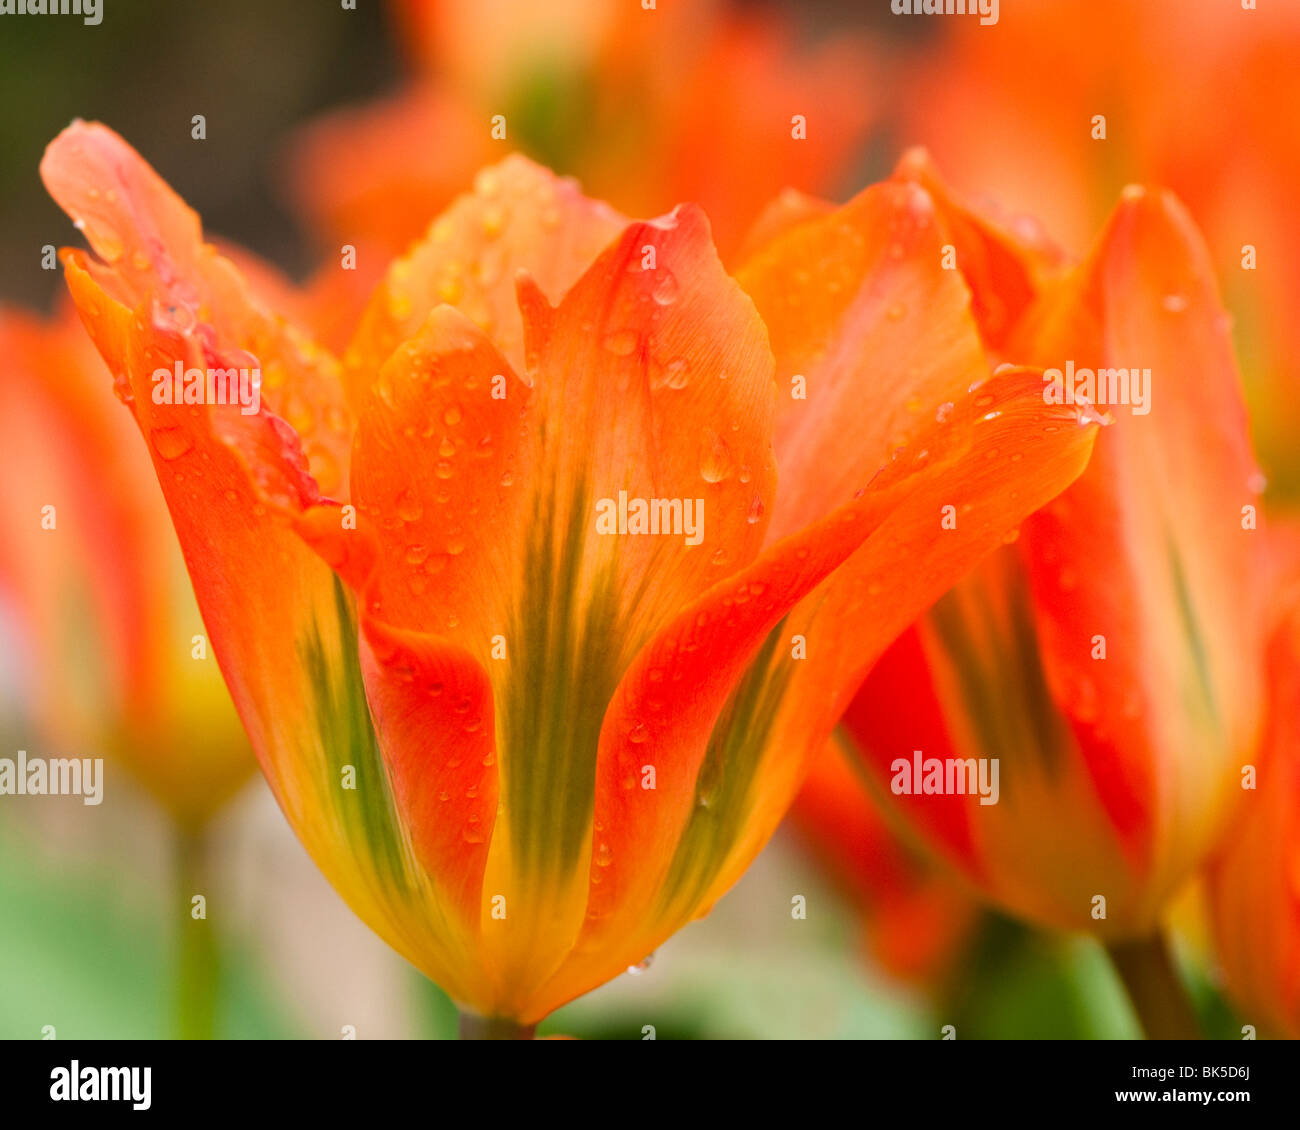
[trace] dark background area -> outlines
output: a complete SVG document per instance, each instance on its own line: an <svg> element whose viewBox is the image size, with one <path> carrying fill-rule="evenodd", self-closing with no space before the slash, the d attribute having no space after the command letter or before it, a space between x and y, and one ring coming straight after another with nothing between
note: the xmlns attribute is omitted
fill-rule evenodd
<svg viewBox="0 0 1300 1130"><path fill-rule="evenodd" d="M315 262L309 238L293 217L290 196L277 171L293 130L324 111L395 90L408 72L381 0L359 0L354 12L331 0L102 0L103 22L91 27L75 16L0 16L0 299L47 308L60 286L61 272L40 270L40 248L74 243L75 233L39 183L38 167L45 145L75 117L102 120L138 148L179 194L201 214L207 232L236 241L301 277ZM891 19L888 0L834 0L777 4L751 0L735 6L780 9L806 31L852 26L898 36L924 30L919 24ZM191 140L191 118L206 115L207 140Z"/></svg>
<svg viewBox="0 0 1300 1130"><path fill-rule="evenodd" d="M396 85L403 73L381 5L363 0L353 12L330 0L103 0L103 22L89 27L76 17L0 17L0 237L0 299L47 306L60 282L60 272L40 270L40 246L70 244L76 234L41 186L37 167L46 144L75 117L101 120L129 139L202 216L207 230L237 240L298 274L310 264L310 248L290 212L287 192L277 180L277 161L293 128L324 109L372 96ZM191 119L196 114L206 115L207 140L191 140Z"/></svg>

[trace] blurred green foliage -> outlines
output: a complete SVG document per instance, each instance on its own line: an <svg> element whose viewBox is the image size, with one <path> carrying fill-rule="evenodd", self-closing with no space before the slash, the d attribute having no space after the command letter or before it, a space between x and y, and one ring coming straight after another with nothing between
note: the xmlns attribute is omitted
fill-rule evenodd
<svg viewBox="0 0 1300 1130"><path fill-rule="evenodd" d="M173 1035L174 951L161 913L148 913L123 903L120 879L92 871L76 872L11 866L22 853L11 832L0 835L0 922L0 1039L41 1039L44 1027L53 1026L57 1039L144 1039ZM222 982L217 1020L219 1038L285 1038L301 1035L280 1006L248 946L227 937L221 943Z"/></svg>

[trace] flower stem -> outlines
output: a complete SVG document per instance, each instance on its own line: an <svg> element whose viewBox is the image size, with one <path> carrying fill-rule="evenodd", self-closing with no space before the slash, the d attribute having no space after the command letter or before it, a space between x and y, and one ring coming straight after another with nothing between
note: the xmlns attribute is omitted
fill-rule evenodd
<svg viewBox="0 0 1300 1130"><path fill-rule="evenodd" d="M535 1025L523 1026L508 1018L498 1017L482 1017L469 1012L462 1012L459 1021L459 1038L463 1040L473 1039L492 1040L532 1040L535 1035Z"/></svg>
<svg viewBox="0 0 1300 1130"><path fill-rule="evenodd" d="M1177 1040L1202 1039L1203 1034L1163 937L1157 933L1147 938L1114 944L1107 947L1110 958L1124 984L1147 1039Z"/></svg>
<svg viewBox="0 0 1300 1130"><path fill-rule="evenodd" d="M173 910L178 922L175 1012L177 1036L182 1039L213 1039L215 1032L216 1005L220 968L215 933L207 917L193 917L193 899L196 894L204 896L205 916L207 897L207 838L203 830L184 828L177 831L176 862L176 897Z"/></svg>

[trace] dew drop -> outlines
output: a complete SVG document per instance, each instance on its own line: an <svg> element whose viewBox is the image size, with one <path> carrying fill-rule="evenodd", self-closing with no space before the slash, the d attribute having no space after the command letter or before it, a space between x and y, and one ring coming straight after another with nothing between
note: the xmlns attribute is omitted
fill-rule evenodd
<svg viewBox="0 0 1300 1130"><path fill-rule="evenodd" d="M677 298L679 291L679 285L676 278L670 270L662 269L658 271L659 277L652 294L654 301L663 306L671 305Z"/></svg>
<svg viewBox="0 0 1300 1130"><path fill-rule="evenodd" d="M171 461L179 458L193 449L193 442L188 433L177 427L154 428L150 434L152 444L161 459Z"/></svg>
<svg viewBox="0 0 1300 1130"><path fill-rule="evenodd" d="M422 504L417 494L413 491L408 489L398 497L396 507L398 516L405 522L416 522L422 517L423 511Z"/></svg>
<svg viewBox="0 0 1300 1130"><path fill-rule="evenodd" d="M685 357L674 357L657 371L653 387L660 387L678 390L688 386L691 369L690 363Z"/></svg>
<svg viewBox="0 0 1300 1130"><path fill-rule="evenodd" d="M734 472L735 466L730 449L721 437L710 432L706 432L701 459L700 472L705 482L716 483L725 480Z"/></svg>
<svg viewBox="0 0 1300 1130"><path fill-rule="evenodd" d="M637 976L647 971L652 966L655 954L651 953L637 963L628 967L627 971L628 975Z"/></svg>

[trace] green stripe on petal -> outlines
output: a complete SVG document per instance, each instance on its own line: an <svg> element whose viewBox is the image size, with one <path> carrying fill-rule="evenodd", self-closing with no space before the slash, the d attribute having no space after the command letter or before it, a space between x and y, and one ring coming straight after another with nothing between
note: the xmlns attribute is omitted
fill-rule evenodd
<svg viewBox="0 0 1300 1130"><path fill-rule="evenodd" d="M382 760L365 695L359 657L357 620L353 599L336 577L334 583L334 610L338 622L327 631L315 622L300 644L300 652L314 690L313 712L324 764L320 795L326 811L332 812L354 858L362 862L381 891L404 896L411 889L414 867L396 812L387 771ZM354 787L344 787L345 773Z"/></svg>
<svg viewBox="0 0 1300 1130"><path fill-rule="evenodd" d="M525 576L509 639L510 670L506 679L498 682L497 706L501 735L504 814L511 839L513 864L523 878L571 875L589 848L595 784L595 761L603 715L625 665L621 607L613 559L593 565L585 554L591 503L580 496L563 516L557 515L553 492L544 492L526 547Z"/></svg>
<svg viewBox="0 0 1300 1130"><path fill-rule="evenodd" d="M941 679L950 679L960 699L961 715L977 748L977 755L995 758L1019 757L1031 760L1049 781L1059 775L1065 753L1074 746L1069 724L1055 706L1043 664L1029 591L1019 582L1020 572L1007 573L990 565L938 600L924 620L925 635L939 644L926 646ZM997 584L1002 591L996 594L985 592L984 584ZM1003 777L1004 788L1016 779L1013 773Z"/></svg>
<svg viewBox="0 0 1300 1130"><path fill-rule="evenodd" d="M714 726L696 781L696 805L678 845L662 891L656 917L689 916L716 879L742 831L751 806L752 789L765 753L769 752L767 740L777 716L791 673L787 661L776 659L786 624L785 618L772 629L740 683L736 687Z"/></svg>

